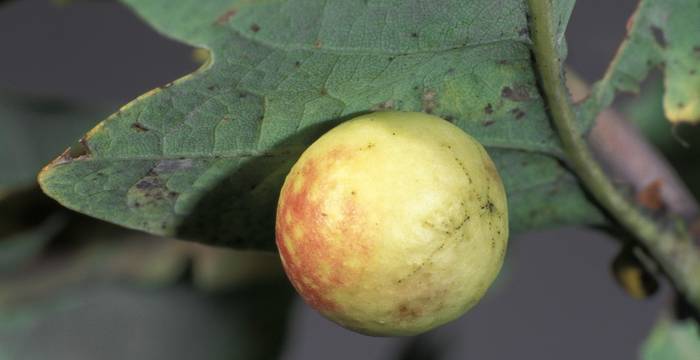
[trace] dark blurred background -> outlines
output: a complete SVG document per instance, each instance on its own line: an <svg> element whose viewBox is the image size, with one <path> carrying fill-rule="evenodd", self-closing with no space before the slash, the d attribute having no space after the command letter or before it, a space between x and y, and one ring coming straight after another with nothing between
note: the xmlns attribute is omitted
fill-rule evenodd
<svg viewBox="0 0 700 360"><path fill-rule="evenodd" d="M633 300L623 293L610 275L609 264L619 248L616 241L591 230L579 229L562 229L519 236L511 239L508 262L502 278L479 305L460 319L420 338L422 346L434 346L442 351L445 359L633 359L638 357L638 349L668 298L668 288L648 300ZM77 2L67 7L54 6L47 0L17 0L0 5L0 89L29 94L55 95L112 106L123 104L152 88L165 84L192 71L198 66L192 56L192 49L157 34L125 7L110 1ZM158 297L144 297L142 291L105 284L83 294L87 304L79 313L48 314L35 327L32 343L20 352L28 359L190 359L204 357L204 349L219 346L227 341L226 326L214 331L206 323L216 320L214 314L194 308L174 316L167 306L185 307L195 296L179 290L178 304L163 304ZM296 298L282 358L286 360L319 359L398 359L398 353L421 355L404 339L367 337L347 331L323 319ZM636 1L585 0L577 3L567 34L570 65L590 82L601 76L624 34L627 17L633 12ZM0 343L14 340L0 337Z"/></svg>

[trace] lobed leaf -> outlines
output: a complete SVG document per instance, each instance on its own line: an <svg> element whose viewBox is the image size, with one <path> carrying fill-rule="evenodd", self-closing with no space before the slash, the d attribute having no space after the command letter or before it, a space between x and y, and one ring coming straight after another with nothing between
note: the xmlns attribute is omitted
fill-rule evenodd
<svg viewBox="0 0 700 360"><path fill-rule="evenodd" d="M563 153L546 115L531 64L526 9L521 1L457 0L382 0L358 2L335 0L212 1L178 0L125 0L127 4L157 30L180 41L211 50L210 60L199 71L139 97L93 129L75 146L46 167L39 176L43 190L69 208L129 227L228 247L274 249L274 213L278 192L286 173L305 147L334 124L363 113L390 109L434 113L458 125L486 145L505 181L514 232L545 226L602 222L602 215L585 196L575 179L556 159ZM563 29L574 2L569 1L559 6Z"/></svg>
<svg viewBox="0 0 700 360"><path fill-rule="evenodd" d="M700 0L670 0L666 1L642 0L628 23L628 33L606 73L603 79L594 86L593 93L581 108L582 115L591 122L600 110L610 105L618 91L638 92L640 84L648 75L652 69L661 68L664 74L664 88L663 105L666 118L673 123L685 122L696 123L700 122L700 41L697 36L700 32Z"/></svg>

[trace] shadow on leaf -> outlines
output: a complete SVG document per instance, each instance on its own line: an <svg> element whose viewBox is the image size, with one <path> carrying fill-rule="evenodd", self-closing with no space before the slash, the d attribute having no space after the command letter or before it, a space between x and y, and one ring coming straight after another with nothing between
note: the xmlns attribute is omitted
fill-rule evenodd
<svg viewBox="0 0 700 360"><path fill-rule="evenodd" d="M187 217L179 225L176 232L176 237L198 241L214 245L243 249L248 248L271 251L275 250L274 234L275 222L275 213L280 190L287 174L298 158L307 147L320 136L343 121L367 113L362 112L312 125L301 130L262 154L254 156L216 184L200 199Z"/></svg>

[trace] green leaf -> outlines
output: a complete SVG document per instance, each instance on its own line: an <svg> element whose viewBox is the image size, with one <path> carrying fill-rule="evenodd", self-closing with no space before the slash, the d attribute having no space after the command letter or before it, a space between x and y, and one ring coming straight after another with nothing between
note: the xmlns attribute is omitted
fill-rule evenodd
<svg viewBox="0 0 700 360"><path fill-rule="evenodd" d="M58 153L79 139L87 127L91 126L95 120L108 114L108 109L104 106L96 106L54 97L45 97L0 93L0 161L3 165L3 171L0 171L0 200L9 189L20 187L25 187L36 183L36 176L40 169Z"/></svg>
<svg viewBox="0 0 700 360"><path fill-rule="evenodd" d="M674 123L683 122L700 123L700 41L697 36L700 32L700 0L670 0L666 1L642 0L635 13L628 24L628 34L602 80L594 86L593 93L581 108L585 118L591 119L603 108L610 105L618 91L637 92L640 84L652 69L659 67L663 70L665 91L663 98L664 111L668 120Z"/></svg>
<svg viewBox="0 0 700 360"><path fill-rule="evenodd" d="M700 358L700 328L696 322L689 320L681 322L672 320L667 318L662 318L657 324L652 332L642 347L642 360L694 360Z"/></svg>
<svg viewBox="0 0 700 360"><path fill-rule="evenodd" d="M285 175L304 148L335 124L365 112L388 109L431 112L453 122L487 146L506 183L514 233L543 226L602 222L603 217L556 158L563 153L548 121L532 68L525 6L520 2L441 0L389 0L362 2L308 0L262 1L129 0L125 2L157 30L172 38L211 50L211 60L197 72L139 97L90 131L80 143L51 163L39 176L43 190L69 208L132 228L224 246L274 249L274 213L278 192ZM562 24L566 24L572 1L560 5Z"/></svg>

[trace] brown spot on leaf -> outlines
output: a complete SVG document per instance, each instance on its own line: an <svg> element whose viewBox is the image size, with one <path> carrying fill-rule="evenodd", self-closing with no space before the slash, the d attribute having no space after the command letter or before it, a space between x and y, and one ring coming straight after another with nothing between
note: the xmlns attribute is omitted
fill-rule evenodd
<svg viewBox="0 0 700 360"><path fill-rule="evenodd" d="M130 192L131 195L138 193L138 200L134 201L133 205L139 207L145 203L156 202L165 198L166 197L165 184L156 174L150 173L138 181Z"/></svg>
<svg viewBox="0 0 700 360"><path fill-rule="evenodd" d="M510 87L508 86L502 88L501 97L514 101L522 101L529 100L530 98L529 94L526 87L517 85L519 86Z"/></svg>
<svg viewBox="0 0 700 360"><path fill-rule="evenodd" d="M250 27L250 30L255 33L258 33L256 32L260 31L260 26L257 24L253 23Z"/></svg>
<svg viewBox="0 0 700 360"><path fill-rule="evenodd" d="M418 33L414 32L413 32L409 35L413 38L417 38L419 37Z"/></svg>
<svg viewBox="0 0 700 360"><path fill-rule="evenodd" d="M91 153L91 150L85 136L78 141L78 143L72 146L64 152L61 157L65 157L67 161L81 158L89 157Z"/></svg>
<svg viewBox="0 0 700 360"><path fill-rule="evenodd" d="M371 108L371 110L376 111L390 110L395 108L395 103L393 102L395 101L390 99L375 105Z"/></svg>
<svg viewBox="0 0 700 360"><path fill-rule="evenodd" d="M484 113L488 114L492 114L493 112L493 108L491 104L489 102L484 108Z"/></svg>
<svg viewBox="0 0 700 360"><path fill-rule="evenodd" d="M529 33L529 29L526 27L521 28L518 32L518 35L523 36L528 35Z"/></svg>
<svg viewBox="0 0 700 360"><path fill-rule="evenodd" d="M422 108L424 112L431 114L434 110L437 105L436 96L436 92L432 90L427 90L429 91L424 92L422 96Z"/></svg>
<svg viewBox="0 0 700 360"><path fill-rule="evenodd" d="M143 125L137 122L134 122L130 127L138 132L145 132L149 131L149 129Z"/></svg>
<svg viewBox="0 0 700 360"><path fill-rule="evenodd" d="M211 85L207 87L208 90L213 91L217 89L218 87L215 85Z"/></svg>
<svg viewBox="0 0 700 360"><path fill-rule="evenodd" d="M79 143L66 149L62 154L52 161L51 166L59 165L67 163L77 159L85 158L90 156L90 152L89 148L85 147L80 141Z"/></svg>
<svg viewBox="0 0 700 360"><path fill-rule="evenodd" d="M667 45L663 32L660 28L655 26L650 26L650 30L655 40L660 47L665 48Z"/></svg>
<svg viewBox="0 0 700 360"><path fill-rule="evenodd" d="M508 61L504 59L500 60L497 63L500 65L504 65L508 64Z"/></svg>
<svg viewBox="0 0 700 360"><path fill-rule="evenodd" d="M295 68L299 68L301 66L301 62L299 61L295 61L294 66Z"/></svg>
<svg viewBox="0 0 700 360"><path fill-rule="evenodd" d="M482 123L483 126L487 127L493 125L495 122L495 120L491 119L487 119L489 120L484 120Z"/></svg>
<svg viewBox="0 0 700 360"><path fill-rule="evenodd" d="M313 44L316 49L317 47L317 49L322 47L322 43L320 39L318 39L313 43L315 44Z"/></svg>
<svg viewBox="0 0 700 360"><path fill-rule="evenodd" d="M328 93L326 89L327 88L321 88L319 93L320 93L321 96L326 96Z"/></svg>
<svg viewBox="0 0 700 360"><path fill-rule="evenodd" d="M642 190L638 192L636 198L638 203L644 207L651 210L661 210L664 206L663 199L661 193L663 183L659 178L645 186Z"/></svg>
<svg viewBox="0 0 700 360"><path fill-rule="evenodd" d="M144 178L143 178L137 182L135 186L137 189L144 190L149 190L162 187L162 183L158 177L156 176L149 176Z"/></svg>
<svg viewBox="0 0 700 360"><path fill-rule="evenodd" d="M526 113L519 108L516 107L510 111L515 117L516 120L519 120L523 118L526 114Z"/></svg>
<svg viewBox="0 0 700 360"><path fill-rule="evenodd" d="M177 197L177 193L171 192L167 190L164 182L155 174L149 174L144 177L129 190L127 194L127 204L132 208L148 209L147 211L161 205L165 200L170 201L176 197Z"/></svg>
<svg viewBox="0 0 700 360"><path fill-rule="evenodd" d="M225 24L237 13L237 9L230 9L217 18L216 23L216 24L220 25L224 25Z"/></svg>

